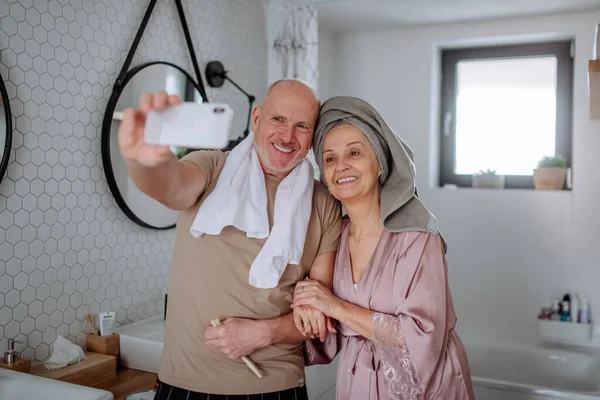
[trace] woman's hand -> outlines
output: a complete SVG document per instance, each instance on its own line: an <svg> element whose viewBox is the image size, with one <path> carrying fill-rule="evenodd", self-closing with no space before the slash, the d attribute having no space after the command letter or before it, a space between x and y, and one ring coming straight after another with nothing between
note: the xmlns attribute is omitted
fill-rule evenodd
<svg viewBox="0 0 600 400"><path fill-rule="evenodd" d="M299 308L309 306L321 312L326 316L333 319L337 309L343 305L343 301L334 296L330 290L319 282L311 280L304 280L297 283L294 295L292 306L291 306L294 311Z"/></svg>
<svg viewBox="0 0 600 400"><path fill-rule="evenodd" d="M294 322L297 329L303 336L314 340L317 336L322 341L324 341L328 331L332 333L336 332L332 324L330 319L325 316L322 312L307 306L303 307L298 307L293 310Z"/></svg>

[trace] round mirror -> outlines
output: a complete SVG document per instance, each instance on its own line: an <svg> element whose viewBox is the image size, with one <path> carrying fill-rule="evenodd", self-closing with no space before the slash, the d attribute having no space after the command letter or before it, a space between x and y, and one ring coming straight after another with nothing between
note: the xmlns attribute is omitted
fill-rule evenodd
<svg viewBox="0 0 600 400"><path fill-rule="evenodd" d="M128 72L121 86L122 90L115 88L110 98L104 118L101 142L103 163L109 187L118 204L128 217L143 227L157 229L169 229L175 226L177 212L168 208L139 190L129 176L125 161L121 155L118 145L118 131L123 112L127 108L137 108L140 96L144 92L151 92L166 91L169 95L175 94L180 96L184 101L201 103L203 99L197 84L190 75L176 65L163 62L153 62L136 67ZM181 158L187 153L189 149L177 149L176 154Z"/></svg>
<svg viewBox="0 0 600 400"><path fill-rule="evenodd" d="M8 164L10 153L12 138L12 118L10 108L8 95L2 75L0 75L0 181L1 181L6 171Z"/></svg>

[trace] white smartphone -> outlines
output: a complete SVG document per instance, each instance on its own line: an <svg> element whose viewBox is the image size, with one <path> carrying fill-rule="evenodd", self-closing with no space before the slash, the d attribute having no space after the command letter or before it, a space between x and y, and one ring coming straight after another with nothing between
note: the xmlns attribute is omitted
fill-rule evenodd
<svg viewBox="0 0 600 400"><path fill-rule="evenodd" d="M144 138L146 143L157 145L166 145L186 148L201 149L223 149L229 144L229 133L234 112L228 104L184 102L161 110L152 110L148 112L146 120Z"/></svg>

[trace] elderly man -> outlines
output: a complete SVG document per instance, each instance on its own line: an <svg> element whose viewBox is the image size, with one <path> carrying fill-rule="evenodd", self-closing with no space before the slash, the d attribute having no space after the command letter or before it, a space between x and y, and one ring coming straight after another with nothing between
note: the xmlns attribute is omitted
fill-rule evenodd
<svg viewBox="0 0 600 400"><path fill-rule="evenodd" d="M275 83L268 89L262 105L254 108L252 115L252 133L230 152L200 151L190 153L179 162L167 146L153 146L143 143L143 133L147 111L180 103L180 98L162 93L141 95L139 110L127 109L119 133L119 146L132 178L140 190L170 208L179 210L174 254L170 269L169 297L164 344L156 399L307 399L302 344L306 336L323 339L331 325L322 314L307 308L297 316L297 325L307 327L303 334L297 330L290 307L295 284L307 276L331 287L335 256L341 229L341 208L322 184L314 180L312 167L306 157L311 145L320 103L318 97L308 85L296 80L283 80ZM242 360L246 355L255 363L263 376L259 379ZM221 326L211 327L213 319L221 320Z"/></svg>

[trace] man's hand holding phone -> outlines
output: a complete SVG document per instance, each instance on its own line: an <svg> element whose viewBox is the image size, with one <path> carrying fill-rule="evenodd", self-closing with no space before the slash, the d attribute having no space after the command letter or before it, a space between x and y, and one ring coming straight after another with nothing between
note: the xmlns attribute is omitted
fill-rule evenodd
<svg viewBox="0 0 600 400"><path fill-rule="evenodd" d="M122 155L126 160L136 162L147 167L155 167L171 159L175 158L168 145L155 145L146 143L144 134L148 112L152 110L159 110L182 103L182 99L176 95L169 95L165 92L159 92L155 94L143 93L140 97L138 109L130 108L124 110L124 115L119 128L118 137L119 148Z"/></svg>
<svg viewBox="0 0 600 400"><path fill-rule="evenodd" d="M164 92L159 92L155 94L143 93L140 98L139 109L125 109L119 132L119 147L123 157L127 160L136 162L147 167L155 167L175 157L171 150L172 146L196 149L222 149L226 147L229 141L229 133L233 116L233 110L226 104L199 103L183 102L178 95L168 95Z"/></svg>

